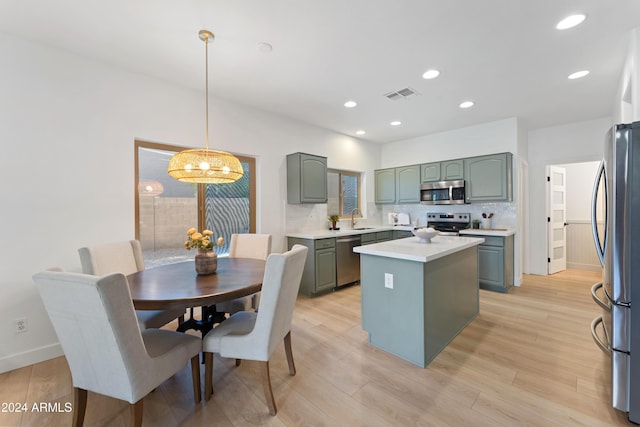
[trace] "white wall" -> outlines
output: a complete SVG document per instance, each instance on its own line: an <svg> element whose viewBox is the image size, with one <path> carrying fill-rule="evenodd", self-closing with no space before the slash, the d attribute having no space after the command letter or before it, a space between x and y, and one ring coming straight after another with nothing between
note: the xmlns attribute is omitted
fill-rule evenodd
<svg viewBox="0 0 640 427"><path fill-rule="evenodd" d="M596 162L601 160L605 135L613 123L611 118L606 117L599 119L540 129L530 131L528 136L529 182L529 236L530 240L529 251L530 273L547 275L546 205L546 166L567 163Z"/></svg>
<svg viewBox="0 0 640 427"><path fill-rule="evenodd" d="M640 120L640 28L636 28L630 34L630 38L629 49L623 72L621 77L618 91L615 98L613 115L615 123L628 123Z"/></svg>
<svg viewBox="0 0 640 427"><path fill-rule="evenodd" d="M591 200L595 177L599 164L598 160L593 162L588 162L568 164L559 164L555 166L564 167L566 171L566 219L569 221L591 221Z"/></svg>
<svg viewBox="0 0 640 427"><path fill-rule="evenodd" d="M77 250L81 246L134 238L134 139L198 147L204 144L202 92L188 90L30 42L0 35L0 55L3 59L0 69L0 136L4 163L0 169L0 191L3 207L0 219L0 233L3 242L0 251L0 373L61 354L53 331L31 278L34 273L54 265L73 271L81 271ZM284 249L285 220L287 216L285 154L301 151L327 156L331 167L346 167L370 174L379 166L379 146L233 103L212 99L210 106L211 141L214 147L257 157L258 189L258 231L273 234L274 251ZM29 333L14 334L14 319L28 316Z"/></svg>

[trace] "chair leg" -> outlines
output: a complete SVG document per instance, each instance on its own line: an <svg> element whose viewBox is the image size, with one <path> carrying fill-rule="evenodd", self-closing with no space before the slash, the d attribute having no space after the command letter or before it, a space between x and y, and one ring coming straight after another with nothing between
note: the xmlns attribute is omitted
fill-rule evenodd
<svg viewBox="0 0 640 427"><path fill-rule="evenodd" d="M143 397L140 400L130 405L131 422L130 424L135 427L142 427L143 407Z"/></svg>
<svg viewBox="0 0 640 427"><path fill-rule="evenodd" d="M200 367L199 354L198 354L191 358L192 378L194 398L196 404L201 401L201 394L200 371Z"/></svg>
<svg viewBox="0 0 640 427"><path fill-rule="evenodd" d="M72 427L82 427L84 422L85 412L86 414L87 394L87 390L75 387L74 388L74 395L73 416Z"/></svg>
<svg viewBox="0 0 640 427"><path fill-rule="evenodd" d="M213 380L213 353L209 352L203 352L204 359L205 363L205 400L209 401L213 392L212 382Z"/></svg>
<svg viewBox="0 0 640 427"><path fill-rule="evenodd" d="M266 402L269 408L269 413L276 416L277 410L272 390L270 378L269 367L269 362L267 361L265 362L259 362L262 367L263 382L263 386Z"/></svg>
<svg viewBox="0 0 640 427"><path fill-rule="evenodd" d="M292 352L291 341L291 333L290 330L284 338L285 351L288 363L290 376L294 376L296 374L296 370Z"/></svg>

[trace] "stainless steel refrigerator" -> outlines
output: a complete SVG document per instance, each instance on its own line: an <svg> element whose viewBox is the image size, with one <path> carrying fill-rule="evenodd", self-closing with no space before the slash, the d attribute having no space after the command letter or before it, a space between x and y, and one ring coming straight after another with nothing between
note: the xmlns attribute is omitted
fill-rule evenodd
<svg viewBox="0 0 640 427"><path fill-rule="evenodd" d="M600 348L611 356L611 391L612 405L617 409L628 412L630 421L640 424L640 122L631 123L613 126L605 141L604 155L597 174L593 192L592 225L595 244L603 269L602 282L595 284L591 291L594 300L602 309L602 314L591 323L592 336Z"/></svg>

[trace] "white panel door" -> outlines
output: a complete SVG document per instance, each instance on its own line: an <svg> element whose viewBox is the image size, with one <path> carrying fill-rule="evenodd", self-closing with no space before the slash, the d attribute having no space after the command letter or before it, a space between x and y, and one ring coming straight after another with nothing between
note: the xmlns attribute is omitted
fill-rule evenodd
<svg viewBox="0 0 640 427"><path fill-rule="evenodd" d="M553 274L566 269L566 169L561 167L553 166L547 166L548 188L548 210L547 214L548 246L548 274Z"/></svg>

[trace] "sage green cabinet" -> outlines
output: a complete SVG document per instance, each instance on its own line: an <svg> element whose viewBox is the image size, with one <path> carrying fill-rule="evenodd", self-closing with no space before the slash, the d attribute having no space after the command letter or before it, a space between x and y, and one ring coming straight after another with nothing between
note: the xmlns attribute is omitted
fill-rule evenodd
<svg viewBox="0 0 640 427"><path fill-rule="evenodd" d="M287 155L287 201L291 204L320 203L327 203L327 157L312 155L304 153L294 153Z"/></svg>
<svg viewBox="0 0 640 427"><path fill-rule="evenodd" d="M374 170L375 199L375 203L380 204L393 204L396 200L396 179L395 168L387 168L389 169Z"/></svg>
<svg viewBox="0 0 640 427"><path fill-rule="evenodd" d="M373 232L365 233L361 234L361 245L364 245L376 243L392 240L394 239L394 231L389 230L385 231Z"/></svg>
<svg viewBox="0 0 640 427"><path fill-rule="evenodd" d="M395 168L396 182L396 203L400 204L415 203L420 203L420 165L414 165L412 166L408 166Z"/></svg>
<svg viewBox="0 0 640 427"><path fill-rule="evenodd" d="M403 230L393 230L393 240L405 238L409 237L413 237L413 233L411 231Z"/></svg>
<svg viewBox="0 0 640 427"><path fill-rule="evenodd" d="M300 244L309 248L303 272L299 293L310 297L330 291L336 287L336 257L335 238L315 239L290 238L288 240L288 246L290 250L296 244Z"/></svg>
<svg viewBox="0 0 640 427"><path fill-rule="evenodd" d="M485 238L485 242L478 246L478 272L480 288L500 292L508 292L513 285L514 281L514 251L513 244L514 236L477 236Z"/></svg>
<svg viewBox="0 0 640 427"><path fill-rule="evenodd" d="M493 155L481 156L464 159L464 174L466 182L466 202L492 201L512 201L513 188L512 179L512 153L502 153Z"/></svg>
<svg viewBox="0 0 640 427"><path fill-rule="evenodd" d="M464 179L464 163L462 159L429 163L421 165L421 182L425 183L428 182L432 182L452 180L459 180Z"/></svg>
<svg viewBox="0 0 640 427"><path fill-rule="evenodd" d="M454 160L441 162L441 180L445 181L452 180L461 180L465 178L464 171L464 163L463 159Z"/></svg>
<svg viewBox="0 0 640 427"><path fill-rule="evenodd" d="M433 163L421 164L421 182L425 183L426 182L434 182L441 181L441 162L435 162Z"/></svg>
<svg viewBox="0 0 640 427"><path fill-rule="evenodd" d="M376 170L374 171L375 191L375 203L380 204L395 204L420 203L420 165L409 166Z"/></svg>

